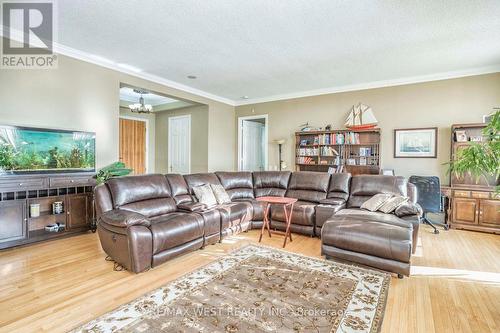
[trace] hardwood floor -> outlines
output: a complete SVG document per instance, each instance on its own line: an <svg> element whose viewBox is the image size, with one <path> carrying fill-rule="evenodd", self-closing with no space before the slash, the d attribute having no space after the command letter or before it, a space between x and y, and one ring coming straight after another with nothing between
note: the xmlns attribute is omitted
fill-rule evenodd
<svg viewBox="0 0 500 333"><path fill-rule="evenodd" d="M258 241L258 231L254 230L227 239L221 244L210 246L203 250L184 255L148 272L136 275L125 271L113 272L113 264L104 260L105 255L100 246L96 234L88 234L0 252L0 332L63 332L86 322L211 261L244 244ZM392 278L382 332L500 332L500 236L466 231L452 230L435 235L425 225L421 230L418 250L412 261L412 276L401 280ZM287 245L287 250L315 257L320 257L320 239L294 235L294 241ZM281 248L283 236L277 236L270 239L264 236L263 244Z"/></svg>

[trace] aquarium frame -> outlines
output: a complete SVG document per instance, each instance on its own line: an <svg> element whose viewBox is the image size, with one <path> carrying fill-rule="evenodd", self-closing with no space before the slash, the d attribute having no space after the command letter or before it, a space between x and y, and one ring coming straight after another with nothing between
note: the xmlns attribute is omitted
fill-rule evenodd
<svg viewBox="0 0 500 333"><path fill-rule="evenodd" d="M57 169L29 171L10 171L0 172L0 176L17 175L26 175L49 174L61 174L84 173L95 173L96 169L97 160L96 143L96 132L92 132L75 130L71 130L51 128L32 127L28 126L6 125L0 125L0 129L8 128L9 129L38 131L41 132L71 133L77 133L88 134L93 135L94 141L94 152L95 156L94 161L94 165L92 169L71 169L59 170Z"/></svg>

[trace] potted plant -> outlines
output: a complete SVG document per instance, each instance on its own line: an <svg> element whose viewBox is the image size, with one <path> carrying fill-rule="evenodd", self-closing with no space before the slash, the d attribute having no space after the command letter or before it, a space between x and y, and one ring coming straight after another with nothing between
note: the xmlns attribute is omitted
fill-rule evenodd
<svg viewBox="0 0 500 333"><path fill-rule="evenodd" d="M98 171L94 177L96 180L97 185L105 183L108 180L114 177L117 177L129 175L134 169L127 168L123 162L115 162L113 163L98 170ZM96 233L97 227L97 221L93 215L91 226L91 231ZM92 202L93 208L94 213L96 208L94 208L95 202L93 198ZM95 198L95 192L93 197Z"/></svg>
<svg viewBox="0 0 500 333"><path fill-rule="evenodd" d="M129 175L133 170L134 169L127 168L123 162L115 162L111 164L100 169L95 176L96 181L98 185L103 183L110 179L110 178L124 176Z"/></svg>
<svg viewBox="0 0 500 333"><path fill-rule="evenodd" d="M468 175L474 177L477 181L482 177L487 180L491 175L497 183L489 185L495 186L495 192L500 193L500 187L498 184L498 179L500 175L500 110L497 108L489 123L482 131L485 140L481 142L473 142L467 147L457 152L456 159L448 163L449 167L448 172L453 174L458 177Z"/></svg>

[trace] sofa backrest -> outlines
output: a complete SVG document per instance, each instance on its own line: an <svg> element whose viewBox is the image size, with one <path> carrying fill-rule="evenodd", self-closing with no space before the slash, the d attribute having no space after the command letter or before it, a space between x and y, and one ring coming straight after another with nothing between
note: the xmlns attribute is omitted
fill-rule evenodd
<svg viewBox="0 0 500 333"><path fill-rule="evenodd" d="M258 172L253 172L254 195L255 197L270 196L278 196L283 197L286 192L291 173L292 172L286 171L260 171Z"/></svg>
<svg viewBox="0 0 500 333"><path fill-rule="evenodd" d="M285 197L295 198L304 201L314 202L316 203L326 198L330 179L330 174L323 172L316 172L303 171L299 172L293 172L291 175Z"/></svg>
<svg viewBox="0 0 500 333"><path fill-rule="evenodd" d="M337 198L347 200L349 196L349 191L351 179L352 177L350 173L335 173L331 175L330 182L327 195L327 198Z"/></svg>
<svg viewBox="0 0 500 333"><path fill-rule="evenodd" d="M114 209L118 208L130 210L144 215L148 217L152 217L169 213L177 209L175 202L171 195L169 186L165 176L158 174L151 174L149 175L143 175L114 178L107 181L107 186L112 199Z"/></svg>
<svg viewBox="0 0 500 333"><path fill-rule="evenodd" d="M170 187L171 194L177 204L187 203L188 202L192 202L193 198L190 193L188 186L183 176L179 174L166 174L165 176Z"/></svg>
<svg viewBox="0 0 500 333"><path fill-rule="evenodd" d="M184 178L188 186L189 192L190 194L194 195L193 188L197 186L208 184L208 185L213 184L220 184L219 180L215 174L216 173L196 173L194 174L184 175Z"/></svg>
<svg viewBox="0 0 500 333"><path fill-rule="evenodd" d="M372 175L358 175L352 177L350 189L350 194L348 202L348 207L360 207L363 203L374 195L380 193L389 193L395 195L407 196L407 181L404 177L398 176Z"/></svg>
<svg viewBox="0 0 500 333"><path fill-rule="evenodd" d="M215 172L220 182L232 200L250 198L254 198L253 182L252 173L250 172Z"/></svg>

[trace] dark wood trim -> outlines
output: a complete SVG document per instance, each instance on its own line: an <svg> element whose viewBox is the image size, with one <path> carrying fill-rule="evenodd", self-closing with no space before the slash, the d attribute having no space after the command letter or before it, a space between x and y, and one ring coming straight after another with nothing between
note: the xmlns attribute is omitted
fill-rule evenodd
<svg viewBox="0 0 500 333"><path fill-rule="evenodd" d="M438 127L427 127L425 128L402 128L394 129L393 132L393 157L396 158L437 158L438 146ZM414 130L416 131L421 130L434 130L435 132L435 140L434 155L432 156L396 156L396 135L397 131L412 131Z"/></svg>

